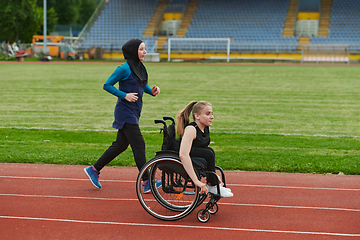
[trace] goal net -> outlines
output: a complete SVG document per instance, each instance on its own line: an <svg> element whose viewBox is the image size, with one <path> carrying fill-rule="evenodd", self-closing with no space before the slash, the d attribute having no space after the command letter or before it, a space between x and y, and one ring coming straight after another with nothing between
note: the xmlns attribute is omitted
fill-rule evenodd
<svg viewBox="0 0 360 240"><path fill-rule="evenodd" d="M171 59L171 52L185 53L226 53L226 59L228 63L230 59L230 38L168 38L167 46L168 48L168 61L172 60Z"/></svg>
<svg viewBox="0 0 360 240"><path fill-rule="evenodd" d="M349 46L343 45L312 45L310 46L306 46L302 48L302 63L311 63L309 62L316 63L345 63L349 64L350 62L350 55Z"/></svg>

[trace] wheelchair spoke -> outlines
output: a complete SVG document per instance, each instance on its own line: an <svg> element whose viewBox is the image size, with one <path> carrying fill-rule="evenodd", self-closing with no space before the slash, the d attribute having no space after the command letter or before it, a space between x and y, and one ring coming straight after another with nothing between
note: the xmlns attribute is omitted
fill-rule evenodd
<svg viewBox="0 0 360 240"><path fill-rule="evenodd" d="M155 158L147 163L138 175L137 184L137 194L140 202L143 207L148 213L157 218L164 220L178 220L190 214L197 205L200 195L197 188L194 188L192 183L185 173L181 163L178 159L169 158L159 159ZM142 186L142 179L147 171L149 175L150 192L146 194ZM157 184L161 180L161 185Z"/></svg>

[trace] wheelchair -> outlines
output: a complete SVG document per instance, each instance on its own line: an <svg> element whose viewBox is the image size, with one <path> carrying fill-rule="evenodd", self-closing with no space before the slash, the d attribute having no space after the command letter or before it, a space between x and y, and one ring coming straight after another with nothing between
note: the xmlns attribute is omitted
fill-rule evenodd
<svg viewBox="0 0 360 240"><path fill-rule="evenodd" d="M210 214L214 214L219 210L217 202L221 199L219 181L217 184L217 194L210 193L206 194L200 194L200 188L195 185L185 170L179 158L178 151L180 144L179 139L176 139L175 122L172 117L163 117L163 120L158 119L154 122L164 124L159 132L163 132L163 141L161 151L156 152L155 157L146 163L139 172L136 182L136 190L139 201L143 208L152 216L158 219L168 221L173 221L181 219L185 217L191 213L209 197L209 200L204 209L199 210L197 214L198 220L203 223L207 222L210 218ZM206 175L219 173L222 179L222 184L226 187L224 171L219 167L216 166L216 172L212 172L206 171L206 160L203 158L197 158L191 157L195 172L200 181L205 181ZM150 188L150 192L145 192L142 186L144 174L148 176ZM171 124L167 125L167 120L171 120Z"/></svg>

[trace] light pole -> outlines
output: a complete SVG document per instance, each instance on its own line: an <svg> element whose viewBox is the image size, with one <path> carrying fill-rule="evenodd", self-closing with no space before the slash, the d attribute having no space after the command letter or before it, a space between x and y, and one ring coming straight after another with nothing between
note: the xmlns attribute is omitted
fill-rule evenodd
<svg viewBox="0 0 360 240"><path fill-rule="evenodd" d="M43 54L46 55L47 55L49 51L48 51L49 49L47 47L47 0L44 0L43 3L43 38L44 36L43 43Z"/></svg>

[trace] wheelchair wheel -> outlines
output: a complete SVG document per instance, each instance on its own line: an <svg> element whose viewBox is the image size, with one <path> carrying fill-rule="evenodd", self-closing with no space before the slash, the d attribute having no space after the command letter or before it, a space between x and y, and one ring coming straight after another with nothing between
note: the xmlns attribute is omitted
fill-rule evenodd
<svg viewBox="0 0 360 240"><path fill-rule="evenodd" d="M209 211L205 209L202 209L198 211L197 216L198 220L203 223L207 223L205 222L209 221L210 217L210 215Z"/></svg>
<svg viewBox="0 0 360 240"><path fill-rule="evenodd" d="M154 158L145 164L139 174L137 179L136 188L138 198L143 208L151 215L156 218L163 220L178 220L186 216L192 212L197 205L200 199L199 188L194 186L194 184L188 176L181 163L175 156L159 156ZM151 192L149 193L145 193L142 186L142 179L145 174L148 174ZM161 186L155 185L161 181Z"/></svg>
<svg viewBox="0 0 360 240"><path fill-rule="evenodd" d="M214 214L218 212L218 204L217 203L213 203L215 204L208 210L210 214Z"/></svg>

